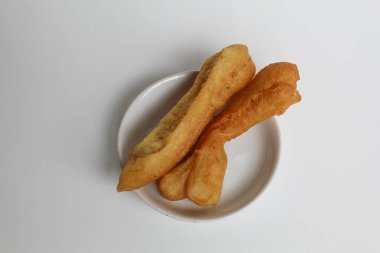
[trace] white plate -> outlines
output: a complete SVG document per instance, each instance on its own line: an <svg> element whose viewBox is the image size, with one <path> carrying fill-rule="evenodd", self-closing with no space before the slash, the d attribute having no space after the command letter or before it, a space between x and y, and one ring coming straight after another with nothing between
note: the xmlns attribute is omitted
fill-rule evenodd
<svg viewBox="0 0 380 253"><path fill-rule="evenodd" d="M225 145L228 158L228 164L220 203L214 207L201 207L194 204L189 200L169 201L161 197L154 182L135 191L145 202L164 215L183 220L196 222L210 220L227 216L241 209L253 201L265 187L272 176L278 160L280 146L279 133L276 121L272 118L261 123ZM120 127L118 137L118 151L121 163L125 165L128 150L145 137L166 113L190 87L198 72L193 71L175 74L156 82L142 92L132 103L125 114Z"/></svg>

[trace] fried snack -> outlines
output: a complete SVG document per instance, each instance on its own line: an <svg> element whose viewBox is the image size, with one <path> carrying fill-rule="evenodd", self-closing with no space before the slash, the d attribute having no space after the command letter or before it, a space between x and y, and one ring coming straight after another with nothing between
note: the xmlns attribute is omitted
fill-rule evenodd
<svg viewBox="0 0 380 253"><path fill-rule="evenodd" d="M215 205L219 202L220 198L227 161L224 149L224 143L240 135L256 124L275 115L280 115L285 112L288 107L295 103L299 102L301 98L296 88L296 83L299 78L298 70L296 65L284 62L271 64L259 72L251 83L238 94L233 100L208 126L202 135L193 153L183 162L178 165L158 181L158 186L159 190L164 197L171 200L179 200L188 197L194 202L199 205ZM184 179L185 175L189 175L188 181ZM188 159L192 161L188 164Z"/></svg>
<svg viewBox="0 0 380 253"><path fill-rule="evenodd" d="M117 190L122 191L134 190L155 180L162 176L177 164L189 151L195 143L202 132L217 111L218 112L233 95L247 85L253 77L255 73L255 67L245 45L232 45L206 60L192 87L164 117L151 133L131 150L128 156L128 161L121 173Z"/></svg>
<svg viewBox="0 0 380 253"><path fill-rule="evenodd" d="M157 181L157 187L161 195L167 199L172 201L179 200L186 198L185 187L186 182L193 166L194 159L194 155L191 155L173 169L163 176Z"/></svg>

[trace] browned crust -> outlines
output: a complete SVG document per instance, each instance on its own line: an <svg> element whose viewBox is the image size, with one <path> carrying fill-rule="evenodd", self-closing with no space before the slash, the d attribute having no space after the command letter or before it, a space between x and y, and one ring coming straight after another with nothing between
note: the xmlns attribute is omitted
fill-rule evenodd
<svg viewBox="0 0 380 253"><path fill-rule="evenodd" d="M158 181L165 180L169 176L172 182L164 185L158 184L160 191L164 197L167 197L166 192L171 192L171 196L176 196L176 199L182 199L188 197L199 205L214 205L219 202L227 161L223 159L224 155L224 151L223 147L224 143L238 136L256 124L275 115L280 115L289 107L293 104L299 102L301 98L296 88L296 83L299 79L297 66L293 64L283 62L271 64L259 72L250 85L243 89L223 111L211 122L202 135L193 154L188 158L193 160L192 166L187 166L186 169L191 171L190 173L182 168L182 175L188 174L189 177L186 183L182 176L181 180L175 180L176 174L176 170L182 166L181 163Z"/></svg>

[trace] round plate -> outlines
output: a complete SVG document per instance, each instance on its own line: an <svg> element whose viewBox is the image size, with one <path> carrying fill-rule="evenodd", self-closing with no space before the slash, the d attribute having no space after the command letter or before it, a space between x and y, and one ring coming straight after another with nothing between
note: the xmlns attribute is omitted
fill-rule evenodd
<svg viewBox="0 0 380 253"><path fill-rule="evenodd" d="M196 222L210 220L227 216L241 209L253 201L264 188L272 176L278 160L280 145L278 127L274 117L257 125L242 135L226 144L225 148L228 158L228 164L220 202L216 207L202 207L198 206L187 199L179 201L168 201L160 195L154 182L135 191L145 202L164 215L183 220ZM125 114L120 127L118 137L118 149L121 165L126 163L128 150L144 138L158 123L161 118L174 106L181 96L185 94L192 84L198 72L193 70L172 75L155 83L143 91L132 103Z"/></svg>

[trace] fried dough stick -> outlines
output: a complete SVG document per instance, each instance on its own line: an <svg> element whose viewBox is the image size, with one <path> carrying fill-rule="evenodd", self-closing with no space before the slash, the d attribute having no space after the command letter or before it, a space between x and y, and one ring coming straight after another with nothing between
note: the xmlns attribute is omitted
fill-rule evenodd
<svg viewBox="0 0 380 253"><path fill-rule="evenodd" d="M299 73L296 65L290 63L282 62L272 64L266 67L258 73L251 83L238 94L215 119L208 126L198 142L194 151L186 160L179 164L163 177L158 180L157 184L161 195L170 200L179 200L188 197L194 202L199 205L216 205L220 199L225 171L227 164L227 158L224 149L224 143L240 135L253 126L275 115L280 115L285 112L287 108L301 100L301 97L296 89L296 83L299 79Z"/></svg>
<svg viewBox="0 0 380 253"><path fill-rule="evenodd" d="M252 79L255 73L255 67L245 45L232 45L225 48L220 52L206 60L192 87L168 113L164 117L157 126L149 135L133 148L128 157L128 161L121 173L117 190L122 191L134 190L155 180L161 177L177 164L186 155L196 142L199 136L210 121L216 112L218 112L233 95L247 85Z"/></svg>

